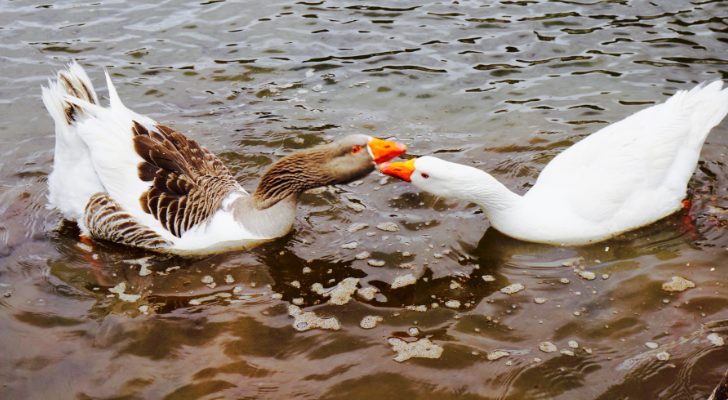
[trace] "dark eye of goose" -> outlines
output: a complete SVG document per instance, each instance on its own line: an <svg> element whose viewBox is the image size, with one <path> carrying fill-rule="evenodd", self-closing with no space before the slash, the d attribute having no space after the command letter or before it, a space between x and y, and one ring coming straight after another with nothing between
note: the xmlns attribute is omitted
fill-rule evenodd
<svg viewBox="0 0 728 400"><path fill-rule="evenodd" d="M421 173L422 178L426 179L430 177L429 176L427 173Z"/></svg>
<svg viewBox="0 0 728 400"><path fill-rule="evenodd" d="M357 145L356 145L352 147L351 152L352 154L356 154L362 150L361 146Z"/></svg>

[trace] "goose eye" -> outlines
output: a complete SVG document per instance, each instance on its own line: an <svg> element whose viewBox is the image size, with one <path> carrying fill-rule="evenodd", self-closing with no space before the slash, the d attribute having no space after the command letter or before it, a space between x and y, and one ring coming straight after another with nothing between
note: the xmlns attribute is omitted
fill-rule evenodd
<svg viewBox="0 0 728 400"><path fill-rule="evenodd" d="M361 151L361 146L355 145L357 146L353 146L351 152L352 154L356 154Z"/></svg>
<svg viewBox="0 0 728 400"><path fill-rule="evenodd" d="M422 178L426 179L430 177L429 176L427 173L421 173Z"/></svg>

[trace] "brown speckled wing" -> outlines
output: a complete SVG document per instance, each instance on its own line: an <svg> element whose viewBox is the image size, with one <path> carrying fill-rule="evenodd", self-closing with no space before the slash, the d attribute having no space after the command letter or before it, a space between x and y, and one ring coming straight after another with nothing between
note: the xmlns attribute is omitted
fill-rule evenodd
<svg viewBox="0 0 728 400"><path fill-rule="evenodd" d="M132 246L156 249L169 246L171 243L149 228L141 223L125 211L105 193L98 193L92 196L85 209L84 216L84 223L93 237Z"/></svg>
<svg viewBox="0 0 728 400"><path fill-rule="evenodd" d="M141 207L146 212L153 215L172 234L180 238L186 231L210 218L219 207L226 196L232 192L242 190L221 161L197 142L163 125L156 125L153 130L149 130L134 120L133 134L135 151L145 160L138 167L139 178L146 182L152 182L152 186L140 198Z"/></svg>

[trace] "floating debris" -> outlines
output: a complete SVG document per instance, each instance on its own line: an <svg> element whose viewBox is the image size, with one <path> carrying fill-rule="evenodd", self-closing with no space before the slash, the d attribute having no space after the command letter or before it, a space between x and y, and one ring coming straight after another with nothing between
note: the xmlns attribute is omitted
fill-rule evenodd
<svg viewBox="0 0 728 400"><path fill-rule="evenodd" d="M145 276L149 275L153 272L148 268L151 266L151 262L152 256L140 258L139 259L123 260L121 261L124 263L132 265L139 265L140 269L139 276Z"/></svg>
<svg viewBox="0 0 728 400"><path fill-rule="evenodd" d="M419 358L429 358L433 359L440 358L443 351L443 348L434 344L427 338L420 339L414 342L409 342L396 338L391 338L387 340L393 347L393 351L397 352L398 356L394 358L395 361L402 362L414 357Z"/></svg>
<svg viewBox="0 0 728 400"><path fill-rule="evenodd" d="M455 281L451 281L450 288L452 290L458 289L462 288L462 285L459 283Z"/></svg>
<svg viewBox="0 0 728 400"><path fill-rule="evenodd" d="M282 299L282 294L280 293L274 293L270 296L274 299Z"/></svg>
<svg viewBox="0 0 728 400"><path fill-rule="evenodd" d="M337 305L342 305L347 303L351 299L351 295L356 291L359 279L355 278L346 278L335 287L324 294L325 297L331 297L329 303Z"/></svg>
<svg viewBox="0 0 728 400"><path fill-rule="evenodd" d="M579 274L581 278L588 280L592 280L596 279L596 275L594 272L588 271L580 271Z"/></svg>
<svg viewBox="0 0 728 400"><path fill-rule="evenodd" d="M552 343L547 341L548 342L542 342L538 344L539 349L544 352L547 353L551 353L557 351L557 347Z"/></svg>
<svg viewBox="0 0 728 400"><path fill-rule="evenodd" d="M394 232L396 232L400 230L400 229L397 224L396 224L392 222L384 222L386 223L381 223L376 226L379 229L383 231Z"/></svg>
<svg viewBox="0 0 728 400"><path fill-rule="evenodd" d="M442 254L438 253L434 253L433 256L434 258L439 259L445 257Z"/></svg>
<svg viewBox="0 0 728 400"><path fill-rule="evenodd" d="M494 282L496 280L494 276L490 275L485 275L481 278L486 282Z"/></svg>
<svg viewBox="0 0 728 400"><path fill-rule="evenodd" d="M579 345L577 341L576 341L573 340L568 342L568 346L571 348L578 349L579 347Z"/></svg>
<svg viewBox="0 0 728 400"><path fill-rule="evenodd" d="M411 305L405 307L406 310L420 312L425 312L427 311L427 307L424 305L419 305L417 306Z"/></svg>
<svg viewBox="0 0 728 400"><path fill-rule="evenodd" d="M542 304L546 302L548 300L544 298L536 297L538 298L534 298L534 302L537 304Z"/></svg>
<svg viewBox="0 0 728 400"><path fill-rule="evenodd" d="M562 262L563 267L564 266L572 266L579 262L579 261L583 260L583 257L577 257L579 258L575 258Z"/></svg>
<svg viewBox="0 0 728 400"><path fill-rule="evenodd" d="M406 251L402 253L403 258L404 257L408 257L412 255L409 251Z"/></svg>
<svg viewBox="0 0 728 400"><path fill-rule="evenodd" d="M341 245L342 250L343 249L353 249L357 248L358 244L358 242L354 241Z"/></svg>
<svg viewBox="0 0 728 400"><path fill-rule="evenodd" d="M673 276L671 282L665 283L662 285L662 289L666 291L675 292L680 292L696 286L695 283L679 276Z"/></svg>
<svg viewBox="0 0 728 400"><path fill-rule="evenodd" d="M536 357L534 358L533 358L532 362L534 363L538 363L542 361L540 358Z"/></svg>
<svg viewBox="0 0 728 400"><path fill-rule="evenodd" d="M292 301L293 304L298 305L303 305L304 303L304 299L302 298L294 298Z"/></svg>
<svg viewBox="0 0 728 400"><path fill-rule="evenodd" d="M602 274L602 278L603 280L607 280L610 276L609 274Z"/></svg>
<svg viewBox="0 0 728 400"><path fill-rule="evenodd" d="M564 349L560 351L560 354L570 356L575 356L574 352L570 350Z"/></svg>
<svg viewBox="0 0 728 400"><path fill-rule="evenodd" d="M140 265L140 270L139 275L142 276L146 276L151 274L152 272L145 263Z"/></svg>
<svg viewBox="0 0 728 400"><path fill-rule="evenodd" d="M308 70L305 74L306 77L308 78L313 77L315 73L315 69L312 69Z"/></svg>
<svg viewBox="0 0 728 400"><path fill-rule="evenodd" d="M312 272L311 268L307 267L304 267L302 271L305 274L311 273Z"/></svg>
<svg viewBox="0 0 728 400"><path fill-rule="evenodd" d="M412 327L408 329L408 334L411 336L418 336L420 332L418 328L416 327Z"/></svg>
<svg viewBox="0 0 728 400"><path fill-rule="evenodd" d="M208 276L205 276L201 279L202 283L209 284L214 282L214 280L212 276L206 275Z"/></svg>
<svg viewBox="0 0 728 400"><path fill-rule="evenodd" d="M380 316L365 316L360 323L360 326L364 329L371 329L377 326L379 322L383 322L383 318Z"/></svg>
<svg viewBox="0 0 728 400"><path fill-rule="evenodd" d="M356 294L366 300L370 301L374 299L376 294L376 293L380 291L376 288L374 287L368 287L366 288L358 289Z"/></svg>
<svg viewBox="0 0 728 400"><path fill-rule="evenodd" d="M660 345L654 342L646 342L645 344L648 348L653 349L657 349L659 346Z"/></svg>
<svg viewBox="0 0 728 400"><path fill-rule="evenodd" d="M379 260L371 259L367 261L367 263L368 265L376 267L380 267L385 265L385 263L383 260Z"/></svg>
<svg viewBox="0 0 728 400"><path fill-rule="evenodd" d="M514 294L526 288L522 284L518 283L516 283L503 288L499 291L504 294Z"/></svg>
<svg viewBox="0 0 728 400"><path fill-rule="evenodd" d="M670 359L670 355L668 352L664 351L661 352L656 354L656 358L661 361L667 361Z"/></svg>
<svg viewBox="0 0 728 400"><path fill-rule="evenodd" d="M355 292L360 279L355 278L346 278L334 287L328 289L324 289L322 284L318 283L314 283L311 287L311 290L316 293L325 297L330 297L329 304L342 305L347 303L351 299L351 295Z"/></svg>
<svg viewBox="0 0 728 400"><path fill-rule="evenodd" d="M724 344L724 340L721 336L716 333L711 333L711 334L707 336L707 338L713 345L718 346L723 346Z"/></svg>
<svg viewBox="0 0 728 400"><path fill-rule="evenodd" d="M565 284L566 284L570 283L569 279L565 278L561 278L563 279L560 279L560 283Z"/></svg>
<svg viewBox="0 0 728 400"><path fill-rule="evenodd" d="M137 295L125 294L126 286L126 282L122 282L108 290L112 293L116 293L122 301L131 302L135 302L141 298L141 295Z"/></svg>
<svg viewBox="0 0 728 400"><path fill-rule="evenodd" d="M492 352L488 353L487 358L489 361L493 361L504 357L510 356L510 353L505 351L497 350Z"/></svg>
<svg viewBox="0 0 728 400"><path fill-rule="evenodd" d="M461 305L460 301L456 300L450 300L445 303L446 308L447 307L452 308L459 308Z"/></svg>
<svg viewBox="0 0 728 400"><path fill-rule="evenodd" d="M293 281L289 284L292 286L298 288L302 287L301 286L299 281Z"/></svg>
<svg viewBox="0 0 728 400"><path fill-rule="evenodd" d="M236 294L242 292L243 288L242 286L236 286L235 288L234 286L233 293Z"/></svg>
<svg viewBox="0 0 728 400"><path fill-rule="evenodd" d="M311 89L311 90L315 92L318 92L322 90L323 86L320 84L315 86Z"/></svg>
<svg viewBox="0 0 728 400"><path fill-rule="evenodd" d="M359 260L363 260L369 258L370 256L370 252L369 254L366 250L355 255L355 259Z"/></svg>
<svg viewBox="0 0 728 400"><path fill-rule="evenodd" d="M315 293L322 295L325 293L325 289L324 289L322 284L320 283L315 283L311 286L311 290Z"/></svg>
<svg viewBox="0 0 728 400"><path fill-rule="evenodd" d="M336 318L321 318L317 316L312 312L303 313L299 307L295 305L290 305L288 311L289 315L295 318L293 326L296 330L301 331L317 328L333 330L340 330L340 325Z"/></svg>
<svg viewBox="0 0 728 400"><path fill-rule="evenodd" d="M348 232L353 233L355 232L366 228L370 226L369 225L365 223L355 223L351 225L350 225L348 229L347 228Z"/></svg>
<svg viewBox="0 0 728 400"><path fill-rule="evenodd" d="M350 201L346 203L346 206L350 208L355 211L359 211L359 212L363 211L367 209L365 205L363 204L355 203Z"/></svg>
<svg viewBox="0 0 728 400"><path fill-rule="evenodd" d="M225 280L226 283L229 284L235 283L234 282L234 278L230 275L226 275Z"/></svg>
<svg viewBox="0 0 728 400"><path fill-rule="evenodd" d="M405 269L415 269L416 265L416 263L414 262L407 262L398 265L398 268Z"/></svg>
<svg viewBox="0 0 728 400"><path fill-rule="evenodd" d="M412 274L409 274L402 276L395 278L395 279L391 286L392 289L403 287L409 285L414 284L416 283L416 279Z"/></svg>
<svg viewBox="0 0 728 400"><path fill-rule="evenodd" d="M228 298L233 296L229 293L222 292L224 293L219 293L195 299L190 300L189 303L191 305L199 305L205 302L214 300L219 297L220 298Z"/></svg>
<svg viewBox="0 0 728 400"><path fill-rule="evenodd" d="M139 311L145 314L149 314L148 313L150 309L150 306L146 305L142 305L138 307Z"/></svg>

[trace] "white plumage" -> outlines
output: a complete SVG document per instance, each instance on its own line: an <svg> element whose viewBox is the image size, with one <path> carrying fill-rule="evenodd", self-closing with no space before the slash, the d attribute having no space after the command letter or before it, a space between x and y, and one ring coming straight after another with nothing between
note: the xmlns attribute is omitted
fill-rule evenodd
<svg viewBox="0 0 728 400"><path fill-rule="evenodd" d="M532 242L578 245L597 242L651 223L681 209L688 182L696 167L702 146L708 134L728 113L728 89L721 91L722 83L718 81L707 85L700 85L689 91L680 91L663 103L640 111L589 136L558 155L544 168L533 187L523 196L516 195L483 171L429 157L418 158L409 170L400 163L387 163L380 165L383 172L410 179L412 183L422 189L444 197L452 197L470 201L479 205L495 228L508 236Z"/></svg>

